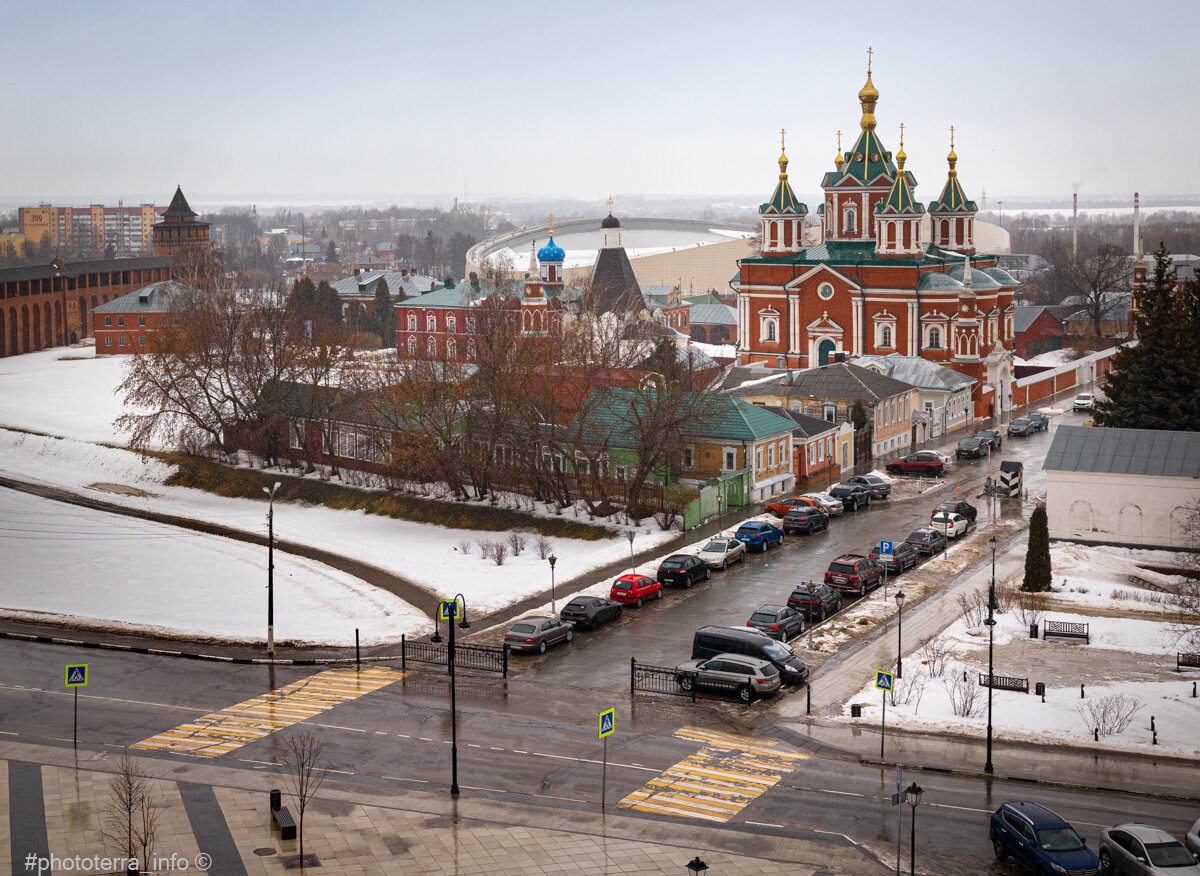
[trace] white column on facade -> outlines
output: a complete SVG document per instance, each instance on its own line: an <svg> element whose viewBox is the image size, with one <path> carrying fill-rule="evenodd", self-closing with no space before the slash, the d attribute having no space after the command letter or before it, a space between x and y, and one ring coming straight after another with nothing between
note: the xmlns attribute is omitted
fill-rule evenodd
<svg viewBox="0 0 1200 876"><path fill-rule="evenodd" d="M916 355L917 345L917 340L919 329L919 315L915 301L910 301L906 304L908 315L907 346L902 355Z"/></svg>
<svg viewBox="0 0 1200 876"><path fill-rule="evenodd" d="M863 349L863 339L861 338L862 308L860 299L856 297L852 299L852 325L850 329L852 341L851 348L854 355L862 355Z"/></svg>

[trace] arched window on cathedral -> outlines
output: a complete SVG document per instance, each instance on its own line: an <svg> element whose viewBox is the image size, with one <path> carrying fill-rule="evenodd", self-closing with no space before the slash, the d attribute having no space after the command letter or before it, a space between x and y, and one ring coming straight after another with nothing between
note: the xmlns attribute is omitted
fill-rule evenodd
<svg viewBox="0 0 1200 876"><path fill-rule="evenodd" d="M432 358L437 356L437 347L435 338L431 337L427 339L427 355Z"/></svg>
<svg viewBox="0 0 1200 876"><path fill-rule="evenodd" d="M941 220L941 229L942 245L950 245L950 222L947 218L946 219Z"/></svg>
<svg viewBox="0 0 1200 876"><path fill-rule="evenodd" d="M940 349L942 345L940 329L936 327L929 328L928 337L929 338L928 347L932 349Z"/></svg>
<svg viewBox="0 0 1200 876"><path fill-rule="evenodd" d="M448 359L453 360L457 358L457 348L456 341L452 338L447 340L446 350Z"/></svg>
<svg viewBox="0 0 1200 876"><path fill-rule="evenodd" d="M407 346L409 355L414 357L417 355L418 345L415 337L411 337L408 339ZM413 318L415 322L415 317L413 317Z"/></svg>
<svg viewBox="0 0 1200 876"><path fill-rule="evenodd" d="M427 331L431 332L436 331L436 317L432 314L428 314L426 318Z"/></svg>
<svg viewBox="0 0 1200 876"><path fill-rule="evenodd" d="M456 320L455 315L451 314L446 317L446 328L447 332L456 332Z"/></svg>
<svg viewBox="0 0 1200 876"><path fill-rule="evenodd" d="M408 316L408 329L411 333L417 331L418 322L416 314L410 313Z"/></svg>
<svg viewBox="0 0 1200 876"><path fill-rule="evenodd" d="M881 347L889 347L889 348L893 346L892 337L892 327L889 325L884 325L881 330Z"/></svg>
<svg viewBox="0 0 1200 876"><path fill-rule="evenodd" d="M845 210L845 218L844 223L846 233L853 234L857 232L856 217L856 211L852 209Z"/></svg>
<svg viewBox="0 0 1200 876"><path fill-rule="evenodd" d="M476 356L476 346L474 340L469 340L468 342L467 349L468 357L473 360Z"/></svg>
<svg viewBox="0 0 1200 876"><path fill-rule="evenodd" d="M767 320L765 323L765 333L764 340L768 342L772 342L776 341L776 324L774 320Z"/></svg>

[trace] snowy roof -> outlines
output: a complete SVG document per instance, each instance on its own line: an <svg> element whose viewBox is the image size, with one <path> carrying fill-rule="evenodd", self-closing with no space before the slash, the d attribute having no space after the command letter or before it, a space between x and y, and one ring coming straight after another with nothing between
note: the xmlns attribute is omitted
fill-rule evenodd
<svg viewBox="0 0 1200 876"><path fill-rule="evenodd" d="M740 396L752 396L766 394L794 397L833 399L861 399L869 404L915 389L914 385L857 365L846 363L835 363L800 371L782 372L779 384L768 389L757 388L751 382L744 382L731 392Z"/></svg>
<svg viewBox="0 0 1200 876"><path fill-rule="evenodd" d="M690 306L690 324L715 325L737 325L737 312L735 308L728 305L717 303L703 303Z"/></svg>
<svg viewBox="0 0 1200 876"><path fill-rule="evenodd" d="M331 284L340 297L349 298L370 297L374 295L376 285L381 277L386 281L389 293L394 296L402 292L406 298L412 298L429 292L439 284L434 278L409 272L403 274L399 271L387 270L383 271L369 271L335 281Z"/></svg>
<svg viewBox="0 0 1200 876"><path fill-rule="evenodd" d="M1013 322L1014 332L1018 334L1027 331L1033 323L1046 308L1042 306L1016 306L1014 309L1014 318Z"/></svg>
<svg viewBox="0 0 1200 876"><path fill-rule="evenodd" d="M123 295L104 304L92 308L93 313L167 312L171 310L173 299L194 289L186 285L172 280L153 283Z"/></svg>
<svg viewBox="0 0 1200 876"><path fill-rule="evenodd" d="M1044 470L1093 472L1193 478L1200 477L1200 432L1072 426L1062 425L1057 430L1043 466Z"/></svg>
<svg viewBox="0 0 1200 876"><path fill-rule="evenodd" d="M874 365L883 369L883 374L923 389L945 390L950 391L971 386L976 380L955 370L920 357L894 354L886 356L869 355L856 358L855 363L869 368Z"/></svg>

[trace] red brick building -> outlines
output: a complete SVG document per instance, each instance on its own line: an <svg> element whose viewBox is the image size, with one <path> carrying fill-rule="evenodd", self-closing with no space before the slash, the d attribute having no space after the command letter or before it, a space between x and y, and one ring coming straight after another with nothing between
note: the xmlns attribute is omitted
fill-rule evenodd
<svg viewBox="0 0 1200 876"><path fill-rule="evenodd" d="M868 68L867 81L859 95L862 112L859 138L850 150L835 156L834 168L823 177L824 200L818 210L824 243L805 247L800 238L809 210L796 198L788 180L786 152L779 158L779 179L771 199L760 207L762 234L761 254L738 262L738 332L739 363L761 362L776 368L809 368L833 362L837 356L912 354L943 364L979 380L972 403L977 417L993 416L1011 408L1014 293L1019 283L997 267L995 257L974 252L975 203L967 198L958 179L953 141L948 157L949 173L939 198L928 205L933 241L921 241L921 223L927 209L912 196L917 181L906 165L902 134L895 162L876 132L875 108L879 97Z"/></svg>
<svg viewBox="0 0 1200 876"><path fill-rule="evenodd" d="M169 280L148 285L94 308L92 312L97 355L130 354L145 351L151 335L169 321L174 299L192 289L178 282Z"/></svg>
<svg viewBox="0 0 1200 876"><path fill-rule="evenodd" d="M1015 308L1014 317L1015 353L1022 358L1031 358L1045 352L1061 349L1065 342L1067 334L1065 326L1047 307L1035 306L1020 306Z"/></svg>

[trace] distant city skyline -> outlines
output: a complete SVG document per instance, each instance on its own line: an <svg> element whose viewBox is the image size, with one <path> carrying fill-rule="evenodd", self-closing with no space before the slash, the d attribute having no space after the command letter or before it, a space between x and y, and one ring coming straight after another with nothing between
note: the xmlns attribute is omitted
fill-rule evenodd
<svg viewBox="0 0 1200 876"><path fill-rule="evenodd" d="M791 182L813 208L822 173L832 168L838 129L846 150L857 133L868 46L873 48L873 81L880 92L877 130L886 148L898 152L900 122L920 201L935 198L945 178L950 125L955 125L960 178L970 197L1013 204L1071 198L1165 198L1200 191L1193 159L1200 141L1200 124L1190 112L1200 75L1190 28L1154 25L1190 17L1191 6L1173 1L1132 15L1126 3L973 5L968 3L802 8L792 4L632 3L478 6L471 4L210 4L199 8L118 2L102 6L52 7L30 4L10 10L0 42L9 62L8 133L0 147L7 173L0 202L112 203L168 200L178 182L197 204L266 201L334 204L378 200L582 200L630 191L661 198L769 195L778 172L779 128L786 128Z"/></svg>

